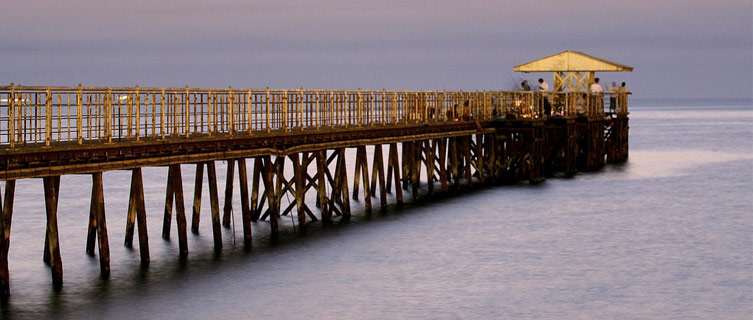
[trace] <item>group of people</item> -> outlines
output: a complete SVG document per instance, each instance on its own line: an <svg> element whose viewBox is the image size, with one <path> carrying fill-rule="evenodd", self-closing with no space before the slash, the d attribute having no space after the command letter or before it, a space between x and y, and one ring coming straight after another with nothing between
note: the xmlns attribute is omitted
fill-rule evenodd
<svg viewBox="0 0 753 320"><path fill-rule="evenodd" d="M626 87L626 83L622 82L620 87L617 87L615 82L612 82L612 84L609 88L610 98L610 110L613 114L619 108L618 97L621 94L628 94L629 91ZM603 106L603 96L604 90L599 82L600 78L595 78L593 83L589 86L589 91L593 100L592 104L597 103ZM588 94L583 93L576 102L576 106L575 110L578 115L583 115L586 113L588 102ZM551 117L551 104L546 96L544 94L543 99L544 114ZM539 84L538 89L539 92L545 92L549 91L549 86L547 82L541 78L537 79ZM521 87L522 91L533 91L527 80L521 81ZM559 114L556 111L555 116Z"/></svg>

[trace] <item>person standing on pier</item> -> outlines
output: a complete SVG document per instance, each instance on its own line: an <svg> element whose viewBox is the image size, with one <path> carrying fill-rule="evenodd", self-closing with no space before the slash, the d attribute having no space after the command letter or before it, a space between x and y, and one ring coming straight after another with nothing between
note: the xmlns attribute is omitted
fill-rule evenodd
<svg viewBox="0 0 753 320"><path fill-rule="evenodd" d="M613 113L615 112L617 103L617 97L618 89L616 85L616 82L613 81L608 89L610 94L609 98L610 102L610 112Z"/></svg>
<svg viewBox="0 0 753 320"><path fill-rule="evenodd" d="M598 107L603 109L603 88L599 83L600 78L596 78L595 77L593 85L592 83L590 87L591 99L591 105L594 106Z"/></svg>
<svg viewBox="0 0 753 320"><path fill-rule="evenodd" d="M527 80L524 80L521 84L521 90L524 91L531 91L531 88Z"/></svg>
<svg viewBox="0 0 753 320"><path fill-rule="evenodd" d="M551 114L551 106L550 102L549 102L545 92L549 91L549 87L547 83L541 78L538 79L539 85L539 91L542 92L542 98L545 111L544 110L545 115L550 116Z"/></svg>
<svg viewBox="0 0 753 320"><path fill-rule="evenodd" d="M630 94L630 92L626 87L626 83L622 82L620 87L617 90L618 99L618 103L616 112L619 113L623 113L623 111L627 104L627 94Z"/></svg>

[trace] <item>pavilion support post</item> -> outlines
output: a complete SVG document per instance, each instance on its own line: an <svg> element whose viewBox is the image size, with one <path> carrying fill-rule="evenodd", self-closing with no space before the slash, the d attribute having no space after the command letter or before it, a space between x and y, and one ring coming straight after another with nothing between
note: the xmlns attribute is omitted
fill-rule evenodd
<svg viewBox="0 0 753 320"><path fill-rule="evenodd" d="M0 301L4 302L7 301L10 296L9 274L8 261L8 254L10 243L10 235L12 216L15 188L15 180L9 180L5 182L4 201L0 206L0 279Z"/></svg>
<svg viewBox="0 0 753 320"><path fill-rule="evenodd" d="M227 159L227 165L226 186L225 191L224 206L223 208L224 214L222 218L222 225L227 228L231 227L230 226L230 220L232 212L232 206L234 171L234 163L233 159Z"/></svg>
<svg viewBox="0 0 753 320"><path fill-rule="evenodd" d="M107 232L106 224L104 199L102 177L102 172L96 172L92 174L93 186L92 194L94 198L91 203L95 206L91 209L95 213L100 266L101 276L105 278L109 277L110 271L110 265L109 242Z"/></svg>
<svg viewBox="0 0 753 320"><path fill-rule="evenodd" d="M60 253L58 232L57 215L58 193L60 176L54 176L52 177L44 177L43 179L45 198L45 203L47 219L47 226L46 230L47 236L47 248L52 279L53 287L55 291L59 291L62 287L63 281L63 274L62 261Z"/></svg>

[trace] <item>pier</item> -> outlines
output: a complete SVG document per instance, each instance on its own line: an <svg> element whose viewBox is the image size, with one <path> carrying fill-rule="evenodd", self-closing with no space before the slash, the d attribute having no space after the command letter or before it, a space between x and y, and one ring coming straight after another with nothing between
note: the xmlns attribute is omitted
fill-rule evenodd
<svg viewBox="0 0 753 320"><path fill-rule="evenodd" d="M150 263L146 214L163 214L162 238L170 239L173 219L177 225L180 258L186 258L190 252L186 233L199 231L204 176L208 180L211 226L216 251L222 249L221 232L231 224L234 179L239 179L244 246L253 244L252 224L268 223L273 241L279 236L279 216L294 215L302 232L312 220L325 224L348 220L353 210L350 199L359 199L365 212L388 206L388 192L399 205L407 197L414 199L475 184L513 183L525 180L536 184L553 175L597 170L608 162L622 162L628 158L628 100L626 94L590 94L582 101L583 92L479 91L429 91L194 88L88 87L39 87L14 85L0 87L0 181L4 181L0 226L0 293L5 300L10 295L8 257L16 180L41 178L40 191L44 192L46 215L45 248L41 258L50 266L53 289L62 288L63 270L58 237L58 199L61 175L84 174L93 178L86 253L99 256L101 276L107 278L111 270L106 215L127 215L124 245L132 248L137 237L143 267ZM103 171L128 170L132 173L128 210L105 213ZM167 167L164 212L145 212L142 167ZM182 179L183 170L196 170L191 217L187 216ZM226 189L221 209L215 161L227 161ZM345 149L355 149L355 172L347 172ZM315 201L305 201L308 193L316 193Z"/></svg>

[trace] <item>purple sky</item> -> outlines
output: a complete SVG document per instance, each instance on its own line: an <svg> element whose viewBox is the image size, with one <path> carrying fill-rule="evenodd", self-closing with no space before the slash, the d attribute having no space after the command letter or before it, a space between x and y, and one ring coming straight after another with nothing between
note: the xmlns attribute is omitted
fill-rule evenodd
<svg viewBox="0 0 753 320"><path fill-rule="evenodd" d="M634 67L634 73L597 73L605 82L626 81L637 97L752 97L753 89L753 3L749 0L698 1L694 0L574 1L408 1L380 0L295 1L279 0L270 5L238 0L186 1L61 1L5 0L0 7L0 84L14 82L29 85L65 85L118 86L122 85L262 88L268 86L275 88L387 89L510 90L522 78L533 81L541 76L551 83L551 74L514 74L511 67L565 50L576 50Z"/></svg>

